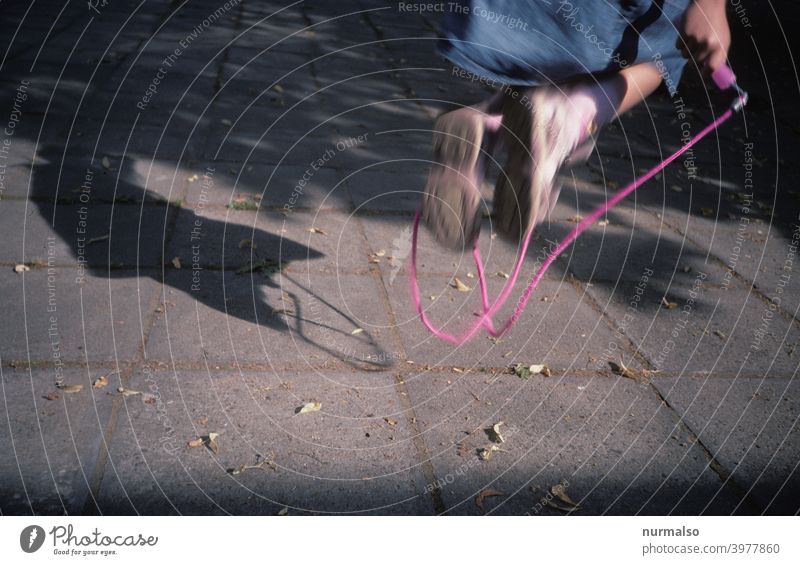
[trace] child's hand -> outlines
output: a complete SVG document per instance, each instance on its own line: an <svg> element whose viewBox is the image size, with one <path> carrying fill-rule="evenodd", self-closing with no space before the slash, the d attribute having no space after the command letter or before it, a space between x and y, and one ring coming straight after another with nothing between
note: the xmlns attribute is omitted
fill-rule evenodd
<svg viewBox="0 0 800 565"><path fill-rule="evenodd" d="M686 58L692 58L703 71L709 74L715 71L726 62L731 39L725 8L726 0L693 0L683 17L681 35L676 44Z"/></svg>

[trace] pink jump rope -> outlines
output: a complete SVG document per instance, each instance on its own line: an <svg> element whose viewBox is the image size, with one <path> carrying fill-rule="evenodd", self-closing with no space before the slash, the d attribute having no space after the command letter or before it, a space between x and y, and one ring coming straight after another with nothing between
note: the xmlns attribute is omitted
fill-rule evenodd
<svg viewBox="0 0 800 565"><path fill-rule="evenodd" d="M422 305L417 277L416 257L418 232L422 209L417 210L413 222L413 233L410 272L409 274L413 300L421 320L426 327L433 335L459 346L471 339L482 325L492 337L500 337L513 326L526 307L527 303L539 282L553 261L585 230L613 207L671 163L742 108L747 103L747 93L738 87L735 76L729 66L723 66L712 74L712 78L717 87L723 90L733 88L736 92L736 97L727 110L670 156L641 176L617 192L602 205L580 221L576 226L547 257L521 296L513 313L500 329L495 329L492 318L507 300L518 278L533 232L529 233L523 242L512 272L497 299L490 306L486 285L484 270L476 236L473 246L473 255L476 266L481 294L483 312L475 323L460 335L456 336L435 327L428 319Z"/></svg>

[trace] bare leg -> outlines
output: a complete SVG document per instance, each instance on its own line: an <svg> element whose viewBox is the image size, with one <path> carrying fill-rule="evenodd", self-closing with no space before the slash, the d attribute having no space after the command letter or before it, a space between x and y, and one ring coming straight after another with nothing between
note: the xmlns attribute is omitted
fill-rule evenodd
<svg viewBox="0 0 800 565"><path fill-rule="evenodd" d="M538 87L521 89L517 98L507 99L503 109L504 134L509 150L507 163L497 182L494 200L494 214L499 230L515 239L523 237L553 209L560 190L559 174L564 166L586 159L594 147L593 135L598 129L643 100L659 86L662 78L653 64L639 64L596 81L581 81L559 87ZM521 99L531 101L528 105L521 103Z"/></svg>

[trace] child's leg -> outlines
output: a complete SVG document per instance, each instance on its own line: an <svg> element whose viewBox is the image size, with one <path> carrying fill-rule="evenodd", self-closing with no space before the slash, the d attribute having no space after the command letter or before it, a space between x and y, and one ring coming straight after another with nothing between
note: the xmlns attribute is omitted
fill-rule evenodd
<svg viewBox="0 0 800 565"><path fill-rule="evenodd" d="M639 64L593 82L583 81L559 87L526 88L519 97L507 99L503 112L503 124L509 152L507 164L497 181L494 202L494 213L498 229L515 238L523 237L553 208L559 192L558 175L570 157L588 157L594 142L594 132L643 100L657 88L661 81L661 75L653 64ZM519 100L531 100L531 105L522 104Z"/></svg>
<svg viewBox="0 0 800 565"><path fill-rule="evenodd" d="M437 240L444 245L458 248L470 245L476 236L480 225L480 184L483 180L484 171L482 149L490 154L494 149L502 115L502 94L498 93L483 102L446 113L435 121L433 141L434 152L433 161L423 197L422 218L432 230Z"/></svg>

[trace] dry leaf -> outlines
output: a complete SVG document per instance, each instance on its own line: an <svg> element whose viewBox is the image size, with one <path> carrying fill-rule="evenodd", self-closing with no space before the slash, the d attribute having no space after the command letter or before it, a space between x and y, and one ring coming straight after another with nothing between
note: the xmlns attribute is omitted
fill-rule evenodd
<svg viewBox="0 0 800 565"><path fill-rule="evenodd" d="M558 498L562 502L567 506L574 509L580 506L572 500L566 492L563 484L559 483L560 484L553 485L550 490L551 494Z"/></svg>
<svg viewBox="0 0 800 565"><path fill-rule="evenodd" d="M490 440L496 443L504 443L504 439L499 428L504 425L504 421L500 421L490 427L485 430L485 431Z"/></svg>
<svg viewBox="0 0 800 565"><path fill-rule="evenodd" d="M111 168L111 164L109 159L107 156L103 156L101 160L101 164L103 168L107 169L107 170Z"/></svg>
<svg viewBox="0 0 800 565"><path fill-rule="evenodd" d="M253 249L256 249L257 247L252 240L248 239L244 239L240 241L238 245L239 249L242 249L246 247Z"/></svg>
<svg viewBox="0 0 800 565"><path fill-rule="evenodd" d="M671 185L671 190L681 193L683 190L680 186L676 185Z"/></svg>
<svg viewBox="0 0 800 565"><path fill-rule="evenodd" d="M321 402L309 402L300 407L296 409L296 413L301 414L319 411L321 408Z"/></svg>
<svg viewBox="0 0 800 565"><path fill-rule="evenodd" d="M205 425L207 424L209 420L208 417L204 416L195 420L195 422L199 425Z"/></svg>
<svg viewBox="0 0 800 565"><path fill-rule="evenodd" d="M458 277L454 277L453 281L451 286L460 292L470 292L472 289L463 283Z"/></svg>
<svg viewBox="0 0 800 565"><path fill-rule="evenodd" d="M726 339L727 337L727 335L723 332L719 330L713 330L713 332L714 334L722 339Z"/></svg>
<svg viewBox="0 0 800 565"><path fill-rule="evenodd" d="M494 452L502 452L503 450L493 444L486 447L478 449L478 455L481 460L486 461L490 460Z"/></svg>
<svg viewBox="0 0 800 565"><path fill-rule="evenodd" d="M641 377L634 371L626 367L622 361L620 360L619 364L611 361L610 360L609 365L613 373L633 380L640 381Z"/></svg>
<svg viewBox="0 0 800 565"><path fill-rule="evenodd" d="M106 376L101 376L94 381L93 385L92 385L94 389L97 389L102 388L108 385L108 380Z"/></svg>
<svg viewBox="0 0 800 565"><path fill-rule="evenodd" d="M30 271L30 267L24 264L19 264L15 265L14 270L16 273L20 273Z"/></svg>
<svg viewBox="0 0 800 565"><path fill-rule="evenodd" d="M390 426L395 426L397 423L397 421L389 418L385 416L384 421Z"/></svg>
<svg viewBox="0 0 800 565"><path fill-rule="evenodd" d="M57 394L58 393L52 392L42 397L50 401L57 400L61 397Z"/></svg>
<svg viewBox="0 0 800 565"><path fill-rule="evenodd" d="M181 259L177 256L173 258L171 262L174 268L179 269L182 267Z"/></svg>
<svg viewBox="0 0 800 565"><path fill-rule="evenodd" d="M320 228L314 227L307 229L308 232L312 233L321 234L319 235L327 236L327 232L326 232Z"/></svg>
<svg viewBox="0 0 800 565"><path fill-rule="evenodd" d="M218 434L211 431L206 438L206 445L214 454L218 454L218 444L217 442Z"/></svg>
<svg viewBox="0 0 800 565"><path fill-rule="evenodd" d="M507 279L509 278L509 274L502 271L498 271L495 275L501 278Z"/></svg>
<svg viewBox="0 0 800 565"><path fill-rule="evenodd" d="M198 447L204 444L204 439L200 437L191 440L187 442L187 446L191 448Z"/></svg>
<svg viewBox="0 0 800 565"><path fill-rule="evenodd" d="M282 86L278 84L275 84L271 89L278 93L282 93L284 90Z"/></svg>
<svg viewBox="0 0 800 565"><path fill-rule="evenodd" d="M361 328L357 328L351 331L351 335L356 335L361 333L365 331Z"/></svg>
<svg viewBox="0 0 800 565"><path fill-rule="evenodd" d="M505 494L497 490L489 488L484 490L479 493L475 500L475 504L481 509L485 508L483 506L485 498L500 496L505 496Z"/></svg>
<svg viewBox="0 0 800 565"><path fill-rule="evenodd" d="M77 393L83 390L83 384L76 384L70 385L60 384L62 385L57 385L58 389L65 393Z"/></svg>
<svg viewBox="0 0 800 565"><path fill-rule="evenodd" d="M284 507L275 515L280 516L284 516L288 514L288 507Z"/></svg>
<svg viewBox="0 0 800 565"><path fill-rule="evenodd" d="M522 379L528 379L531 375L541 374L546 377L548 377L552 374L549 368L546 364L535 364L527 366L522 363L518 363L512 368L512 372Z"/></svg>
<svg viewBox="0 0 800 565"><path fill-rule="evenodd" d="M671 310L677 308L678 304L674 302L671 302L666 299L666 297L662 297L661 306Z"/></svg>
<svg viewBox="0 0 800 565"><path fill-rule="evenodd" d="M141 393L142 392L131 389L127 389L123 387L118 387L117 391L125 397L133 396L141 394Z"/></svg>
<svg viewBox="0 0 800 565"><path fill-rule="evenodd" d="M384 249L381 249L377 251L376 250L375 255L378 257L384 257L386 253Z"/></svg>

